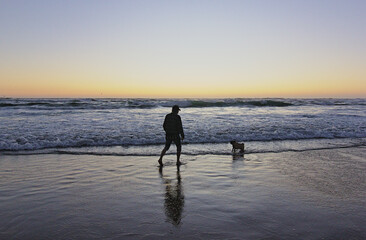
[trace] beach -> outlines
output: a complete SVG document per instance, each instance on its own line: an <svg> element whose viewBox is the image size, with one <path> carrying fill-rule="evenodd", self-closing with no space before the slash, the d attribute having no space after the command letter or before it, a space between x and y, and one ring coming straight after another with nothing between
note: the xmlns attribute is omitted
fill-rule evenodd
<svg viewBox="0 0 366 240"><path fill-rule="evenodd" d="M183 146L182 165L177 169L174 154L165 156L163 169L158 167L157 156L119 156L76 154L60 154L0 155L0 239L366 239L366 146L356 147L298 151L290 151L275 153L253 153L240 156L207 154L203 155L185 155Z"/></svg>
<svg viewBox="0 0 366 240"><path fill-rule="evenodd" d="M366 1L141 1L114 0L110 1L9 1L0 1L0 27L2 35L0 49L0 240L155 240L185 239L190 240L366 240Z"/></svg>

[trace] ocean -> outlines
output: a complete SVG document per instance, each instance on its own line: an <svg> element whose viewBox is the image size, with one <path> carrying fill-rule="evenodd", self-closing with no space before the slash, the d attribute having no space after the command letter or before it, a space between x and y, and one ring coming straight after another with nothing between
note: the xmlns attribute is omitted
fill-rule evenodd
<svg viewBox="0 0 366 240"><path fill-rule="evenodd" d="M170 113L173 105L178 104L181 109L180 113L185 133L182 153L187 155L210 154L222 155L230 154L231 148L229 141L234 140L246 143L246 153L258 153L296 151L362 146L366 146L366 99L260 99L256 98L214 99L123 99L115 98L91 99L59 99L33 98L29 99L11 98L0 98L0 154L82 154L128 156L158 156L166 139L162 126L166 114ZM175 146L167 153L175 154Z"/></svg>

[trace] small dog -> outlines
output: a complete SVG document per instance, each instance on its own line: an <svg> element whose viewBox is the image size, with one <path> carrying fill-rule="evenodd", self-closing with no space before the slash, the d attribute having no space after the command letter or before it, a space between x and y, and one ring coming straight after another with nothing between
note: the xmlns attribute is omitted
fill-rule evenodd
<svg viewBox="0 0 366 240"><path fill-rule="evenodd" d="M235 153L236 149L240 149L240 153L244 153L244 143L239 143L234 140L229 142L233 145L231 146L233 146L232 151L233 152Z"/></svg>

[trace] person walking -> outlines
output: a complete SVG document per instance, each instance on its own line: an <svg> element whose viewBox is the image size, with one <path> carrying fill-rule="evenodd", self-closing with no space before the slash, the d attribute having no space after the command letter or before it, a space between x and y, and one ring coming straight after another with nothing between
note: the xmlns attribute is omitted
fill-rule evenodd
<svg viewBox="0 0 366 240"><path fill-rule="evenodd" d="M181 150L181 139L183 142L184 138L184 133L181 119L179 115L178 114L180 110L179 106L175 104L172 108L172 112L166 115L163 125L164 130L166 133L166 139L165 146L161 153L158 163L162 166L163 166L163 162L162 161L163 157L167 151L170 147L171 143L174 142L177 148L177 160L176 164L179 166L181 164L180 160Z"/></svg>

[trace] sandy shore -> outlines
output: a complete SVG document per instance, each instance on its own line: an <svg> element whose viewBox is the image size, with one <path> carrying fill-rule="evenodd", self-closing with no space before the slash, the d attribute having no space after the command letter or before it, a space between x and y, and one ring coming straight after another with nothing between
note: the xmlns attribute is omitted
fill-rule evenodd
<svg viewBox="0 0 366 240"><path fill-rule="evenodd" d="M366 147L296 152L250 154L237 158L230 156L204 155L192 156L182 155L183 164L178 170L175 164L175 157L171 154L164 159L165 166L159 170L156 157L131 157L76 155L31 155L19 156L0 155L0 239L366 239Z"/></svg>

